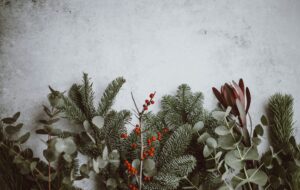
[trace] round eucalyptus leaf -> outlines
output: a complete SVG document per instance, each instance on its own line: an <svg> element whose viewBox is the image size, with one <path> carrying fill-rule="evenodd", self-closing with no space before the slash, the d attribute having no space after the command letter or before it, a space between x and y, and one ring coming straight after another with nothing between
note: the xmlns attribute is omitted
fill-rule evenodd
<svg viewBox="0 0 300 190"><path fill-rule="evenodd" d="M132 166L137 169L139 169L140 165L140 160L138 159L134 159L132 162Z"/></svg>
<svg viewBox="0 0 300 190"><path fill-rule="evenodd" d="M151 177L157 174L157 170L155 167L154 169L150 171L144 170L143 172L144 176L149 177Z"/></svg>
<svg viewBox="0 0 300 190"><path fill-rule="evenodd" d="M144 160L143 165L144 163L143 167L146 172L150 172L154 170L155 170L155 161L153 159L147 158L149 159Z"/></svg>
<svg viewBox="0 0 300 190"><path fill-rule="evenodd" d="M237 150L231 150L230 152L226 153L225 158L225 163L229 166L237 171L238 171L243 168L245 163L244 162L238 155L238 154Z"/></svg>
<svg viewBox="0 0 300 190"><path fill-rule="evenodd" d="M72 162L72 157L68 154L63 154L63 156L64 160L70 163Z"/></svg>
<svg viewBox="0 0 300 190"><path fill-rule="evenodd" d="M116 187L117 189L117 180L113 178L109 178L106 182L106 186L109 188L115 189Z"/></svg>
<svg viewBox="0 0 300 190"><path fill-rule="evenodd" d="M116 160L109 160L109 163L113 165L116 169L117 168L120 166L120 160L118 159L114 159Z"/></svg>
<svg viewBox="0 0 300 190"><path fill-rule="evenodd" d="M260 186L264 186L266 183L268 179L268 177L265 172L262 171L258 169L248 169L246 172L248 177L248 181L258 185Z"/></svg>
<svg viewBox="0 0 300 190"><path fill-rule="evenodd" d="M113 150L109 155L109 159L114 160L119 159L120 158L120 154L119 154L118 150Z"/></svg>
<svg viewBox="0 0 300 190"><path fill-rule="evenodd" d="M259 156L258 151L256 147L249 147L251 148L247 148L243 150L243 160L259 160Z"/></svg>
<svg viewBox="0 0 300 190"><path fill-rule="evenodd" d="M104 118L100 116L95 116L92 120L92 122L96 127L100 129L103 128L104 124Z"/></svg>
<svg viewBox="0 0 300 190"><path fill-rule="evenodd" d="M218 143L220 147L226 150L231 150L235 148L237 143L237 141L236 143L234 139L229 133L228 135L220 136L218 139Z"/></svg>
<svg viewBox="0 0 300 190"><path fill-rule="evenodd" d="M47 149L43 151L43 154L46 159L48 162L52 162L56 160L56 156L54 152L49 149Z"/></svg>
<svg viewBox="0 0 300 190"><path fill-rule="evenodd" d="M211 154L213 151L213 149L208 147L209 146L205 145L203 150L203 154L206 159L210 154L211 156Z"/></svg>
<svg viewBox="0 0 300 190"><path fill-rule="evenodd" d="M224 120L226 116L226 112L222 111L213 111L212 113L212 117L217 120L219 121L223 121Z"/></svg>
<svg viewBox="0 0 300 190"><path fill-rule="evenodd" d="M83 164L82 166L81 164L80 170L80 174L87 178L89 177L89 172L90 172L88 167L87 164Z"/></svg>
<svg viewBox="0 0 300 190"><path fill-rule="evenodd" d="M97 160L98 166L100 169L104 169L107 165L108 164L108 160L104 159L100 157L98 157Z"/></svg>
<svg viewBox="0 0 300 190"><path fill-rule="evenodd" d="M38 162L34 161L30 163L30 169L32 173L36 168L37 164L37 163Z"/></svg>
<svg viewBox="0 0 300 190"><path fill-rule="evenodd" d="M230 130L224 126L219 126L215 129L215 133L220 136L226 135L230 133Z"/></svg>
<svg viewBox="0 0 300 190"><path fill-rule="evenodd" d="M261 122L264 126L268 126L268 120L266 116L264 114L261 118Z"/></svg>
<svg viewBox="0 0 300 190"><path fill-rule="evenodd" d="M203 143L207 140L206 139L210 137L210 135L206 132L205 132L199 136L197 140L198 143Z"/></svg>
<svg viewBox="0 0 300 190"><path fill-rule="evenodd" d="M260 124L256 126L254 130L254 133L257 137L257 135L262 136L263 136L264 132L264 131L261 125Z"/></svg>
<svg viewBox="0 0 300 190"><path fill-rule="evenodd" d="M67 137L69 138L61 139L63 138L59 138L56 140L55 147L56 151L60 153L65 152L67 154L73 154L76 150L76 146L75 142L74 142L72 137Z"/></svg>
<svg viewBox="0 0 300 190"><path fill-rule="evenodd" d="M206 143L209 148L213 148L213 149L217 148L217 142L214 138L210 137L206 139Z"/></svg>
<svg viewBox="0 0 300 190"><path fill-rule="evenodd" d="M193 128L193 132L196 133L204 128L204 123L202 121L198 121L194 126Z"/></svg>

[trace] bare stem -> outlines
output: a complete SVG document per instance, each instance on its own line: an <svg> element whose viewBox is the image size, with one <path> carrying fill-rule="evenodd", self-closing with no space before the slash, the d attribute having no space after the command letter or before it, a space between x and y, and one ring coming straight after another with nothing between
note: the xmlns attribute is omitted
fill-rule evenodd
<svg viewBox="0 0 300 190"><path fill-rule="evenodd" d="M143 165L143 158L144 160L143 156L144 148L143 142L142 123L142 119L140 115L139 119L139 123L141 130L140 136L141 146L141 151L140 155L141 159L140 164L140 168L139 183L140 181L139 186L139 190L142 190L142 181Z"/></svg>

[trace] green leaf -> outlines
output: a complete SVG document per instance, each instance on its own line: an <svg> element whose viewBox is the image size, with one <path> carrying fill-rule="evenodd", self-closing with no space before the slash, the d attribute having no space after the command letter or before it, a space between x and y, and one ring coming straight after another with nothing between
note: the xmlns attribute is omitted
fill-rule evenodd
<svg viewBox="0 0 300 190"><path fill-rule="evenodd" d="M250 169L246 170L247 177L244 175L246 174L238 174L238 175L233 177L233 183L236 189L247 183L252 183L256 184L260 186L264 186L267 183L268 177L264 172L258 169Z"/></svg>
<svg viewBox="0 0 300 190"><path fill-rule="evenodd" d="M213 149L217 148L217 142L214 138L210 137L206 139L206 143L209 148L213 148Z"/></svg>
<svg viewBox="0 0 300 190"><path fill-rule="evenodd" d="M88 178L89 178L89 172L90 172L88 167L87 164L83 164L82 166L81 164L80 170L80 174L85 177Z"/></svg>
<svg viewBox="0 0 300 190"><path fill-rule="evenodd" d="M154 160L153 159L149 159L149 158L145 160L144 160L143 164L144 163L143 167L146 173L149 173L147 174L151 173L156 170L156 166L155 168L156 165Z"/></svg>
<svg viewBox="0 0 300 190"><path fill-rule="evenodd" d="M138 159L134 159L132 162L132 166L137 169L139 169L140 165L140 160Z"/></svg>
<svg viewBox="0 0 300 190"><path fill-rule="evenodd" d="M227 134L229 135L220 136L218 139L218 145L222 148L226 150L231 150L235 148L238 143L239 142L235 142L234 138L230 135L232 134Z"/></svg>
<svg viewBox="0 0 300 190"><path fill-rule="evenodd" d="M11 126L11 125L6 127L5 130L7 134L11 135L20 131L20 130L23 126L23 124L19 124L15 126Z"/></svg>
<svg viewBox="0 0 300 190"><path fill-rule="evenodd" d="M210 148L206 145L205 145L203 150L203 154L206 159L210 154L211 156L211 152L212 153L214 149L212 148Z"/></svg>
<svg viewBox="0 0 300 190"><path fill-rule="evenodd" d="M263 127L259 124L255 127L254 132L254 134L255 136L260 135L258 136L263 136L264 132Z"/></svg>
<svg viewBox="0 0 300 190"><path fill-rule="evenodd" d="M36 130L37 135L38 134L42 134L44 135L49 134L47 133L49 132L44 129L40 129Z"/></svg>
<svg viewBox="0 0 300 190"><path fill-rule="evenodd" d="M19 136L18 142L21 144L25 143L29 138L30 136L30 132L27 132L27 133L23 135L20 137Z"/></svg>
<svg viewBox="0 0 300 190"><path fill-rule="evenodd" d="M17 121L20 115L20 112L18 112L14 114L12 118L15 120L13 121Z"/></svg>
<svg viewBox="0 0 300 190"><path fill-rule="evenodd" d="M16 121L12 118L3 118L2 121L3 123L8 124L12 124Z"/></svg>
<svg viewBox="0 0 300 190"><path fill-rule="evenodd" d="M117 189L117 180L113 178L109 178L106 182L106 186L109 188L115 189L116 187Z"/></svg>
<svg viewBox="0 0 300 190"><path fill-rule="evenodd" d="M244 149L243 153L244 151L243 158L241 159L246 160L259 160L259 156L258 151L256 147L250 147L246 149Z"/></svg>
<svg viewBox="0 0 300 190"><path fill-rule="evenodd" d="M103 128L104 124L104 118L100 116L95 116L92 120L92 122L96 127L100 129Z"/></svg>
<svg viewBox="0 0 300 190"><path fill-rule="evenodd" d="M43 154L46 159L48 162L52 162L56 160L56 158L55 154L52 150L48 149L47 149L43 151Z"/></svg>
<svg viewBox="0 0 300 190"><path fill-rule="evenodd" d="M208 138L211 136L206 132L205 132L199 136L197 140L198 143L204 143L207 139Z"/></svg>
<svg viewBox="0 0 300 190"><path fill-rule="evenodd" d="M39 120L40 123L47 125L51 125L57 122L57 120L58 122L60 118L54 118L56 119L44 120Z"/></svg>
<svg viewBox="0 0 300 190"><path fill-rule="evenodd" d="M202 121L198 121L194 126L193 128L193 132L196 133L204 128L204 123Z"/></svg>
<svg viewBox="0 0 300 190"><path fill-rule="evenodd" d="M225 163L232 168L238 171L243 168L245 163L244 163L243 159L242 161L237 150L231 150L230 152L226 153L225 158Z"/></svg>
<svg viewBox="0 0 300 190"><path fill-rule="evenodd" d="M268 122L269 123L267 118L264 114L261 118L261 122L264 126L268 126Z"/></svg>
<svg viewBox="0 0 300 190"><path fill-rule="evenodd" d="M230 130L224 126L219 126L215 129L215 133L220 136L226 135L230 133Z"/></svg>
<svg viewBox="0 0 300 190"><path fill-rule="evenodd" d="M30 169L32 173L36 168L37 164L37 162L36 161L30 163Z"/></svg>
<svg viewBox="0 0 300 190"><path fill-rule="evenodd" d="M56 141L55 146L55 150L60 153L65 152L67 154L73 154L76 150L76 146L74 142L72 137L69 137L64 139L58 138Z"/></svg>
<svg viewBox="0 0 300 190"><path fill-rule="evenodd" d="M219 121L223 121L224 120L226 116L226 112L222 111L213 111L212 113L212 117L217 120Z"/></svg>

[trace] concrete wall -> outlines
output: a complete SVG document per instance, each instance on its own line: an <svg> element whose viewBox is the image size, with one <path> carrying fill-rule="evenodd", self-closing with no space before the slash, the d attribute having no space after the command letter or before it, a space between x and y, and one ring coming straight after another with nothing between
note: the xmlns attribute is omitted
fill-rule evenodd
<svg viewBox="0 0 300 190"><path fill-rule="evenodd" d="M87 72L93 79L98 96L109 82L117 76L123 76L128 80L116 102L115 109L134 108L129 95L132 91L141 103L149 92L156 90L159 97L167 93L174 93L179 84L187 83L196 91L202 91L205 95L205 108L215 109L216 101L211 91L211 86L219 86L226 81L237 80L242 77L251 90L253 99L250 111L256 123L259 119L269 96L276 92L291 93L295 99L296 134L300 137L300 125L298 121L300 117L300 37L300 1L294 0L174 0L130 0L126 1L108 0L22 0L0 0L0 102L1 116L11 114L19 110L23 113L21 119L29 130L37 127L36 121L39 117L48 92L47 85L51 84L55 88L66 91L73 82L81 82L82 72ZM31 146L40 151L40 145L35 143Z"/></svg>

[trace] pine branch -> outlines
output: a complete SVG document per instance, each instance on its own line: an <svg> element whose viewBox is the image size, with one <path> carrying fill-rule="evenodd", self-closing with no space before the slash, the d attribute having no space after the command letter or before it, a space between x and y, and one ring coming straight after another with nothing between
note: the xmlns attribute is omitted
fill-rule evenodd
<svg viewBox="0 0 300 190"><path fill-rule="evenodd" d="M123 77L119 77L117 78L111 82L105 90L101 98L97 112L100 116L102 116L106 115L111 108L112 104L113 104L114 100L122 86L125 82L125 80Z"/></svg>

